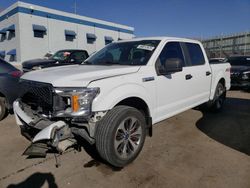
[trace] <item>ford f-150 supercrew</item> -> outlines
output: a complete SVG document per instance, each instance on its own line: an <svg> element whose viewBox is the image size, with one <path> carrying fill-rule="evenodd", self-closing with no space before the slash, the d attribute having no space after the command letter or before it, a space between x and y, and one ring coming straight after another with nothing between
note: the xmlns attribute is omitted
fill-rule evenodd
<svg viewBox="0 0 250 188"><path fill-rule="evenodd" d="M152 136L152 125L184 111L205 103L213 110L219 111L222 107L227 91L230 87L230 64L210 64L201 43L195 40L164 37L156 37L154 38L138 38L111 43L87 59L83 64L45 69L28 73L22 76L21 81L22 89L20 98L14 102L14 110L17 124L20 126L22 134L31 141L31 145L25 150L24 155L45 156L48 151L55 151L61 153L71 146L79 146L81 138L95 145L98 152L103 159L115 167L122 167L133 161L138 155L143 147L146 135Z"/></svg>

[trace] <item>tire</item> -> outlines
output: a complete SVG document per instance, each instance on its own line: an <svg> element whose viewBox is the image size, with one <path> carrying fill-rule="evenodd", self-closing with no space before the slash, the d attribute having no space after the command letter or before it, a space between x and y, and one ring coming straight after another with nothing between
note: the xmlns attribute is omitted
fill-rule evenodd
<svg viewBox="0 0 250 188"><path fill-rule="evenodd" d="M211 108L210 106L211 111L216 112L218 112L222 110L224 102L226 98L226 90L222 83L219 82L217 85L213 100L212 101Z"/></svg>
<svg viewBox="0 0 250 188"><path fill-rule="evenodd" d="M8 112L8 111L6 107L6 99L4 97L0 97L0 121L4 119L6 116L7 118Z"/></svg>
<svg viewBox="0 0 250 188"><path fill-rule="evenodd" d="M102 120L98 122L97 126L96 135L96 147L98 152L102 158L110 164L115 167L123 167L135 160L139 154L143 147L146 135L146 123L145 118L140 111L134 108L127 106L116 106L104 116Z"/></svg>

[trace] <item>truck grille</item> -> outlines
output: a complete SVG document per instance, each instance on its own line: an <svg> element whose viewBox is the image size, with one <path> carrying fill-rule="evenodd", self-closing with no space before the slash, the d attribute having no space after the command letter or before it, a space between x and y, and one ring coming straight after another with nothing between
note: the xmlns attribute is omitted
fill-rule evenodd
<svg viewBox="0 0 250 188"><path fill-rule="evenodd" d="M23 103L28 104L28 105L37 110L40 107L43 112L52 112L53 110L53 86L50 84L40 82L24 80L21 80L20 82L22 90L21 93L20 97Z"/></svg>

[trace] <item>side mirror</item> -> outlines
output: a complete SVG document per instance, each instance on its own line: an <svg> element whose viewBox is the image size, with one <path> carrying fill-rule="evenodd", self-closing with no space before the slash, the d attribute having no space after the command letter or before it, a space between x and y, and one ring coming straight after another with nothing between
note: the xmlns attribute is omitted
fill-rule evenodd
<svg viewBox="0 0 250 188"><path fill-rule="evenodd" d="M169 74L170 73L181 72L183 68L182 65L182 60L178 58L168 58L164 63L163 67L159 69L159 73L163 75Z"/></svg>

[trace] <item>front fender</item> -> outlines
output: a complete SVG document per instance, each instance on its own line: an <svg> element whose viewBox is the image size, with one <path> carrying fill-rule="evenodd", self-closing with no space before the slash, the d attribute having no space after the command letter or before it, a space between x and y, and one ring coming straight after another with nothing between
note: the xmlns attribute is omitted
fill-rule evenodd
<svg viewBox="0 0 250 188"><path fill-rule="evenodd" d="M152 109L153 104L150 99L149 95L149 91L141 85L137 84L133 84L131 83L129 84L124 84L108 89L105 88L101 88L101 92L99 96L93 101L92 107L92 111L104 111L112 109L114 106L123 100L127 98L133 97L137 97L141 99L148 105L150 111L150 109Z"/></svg>

